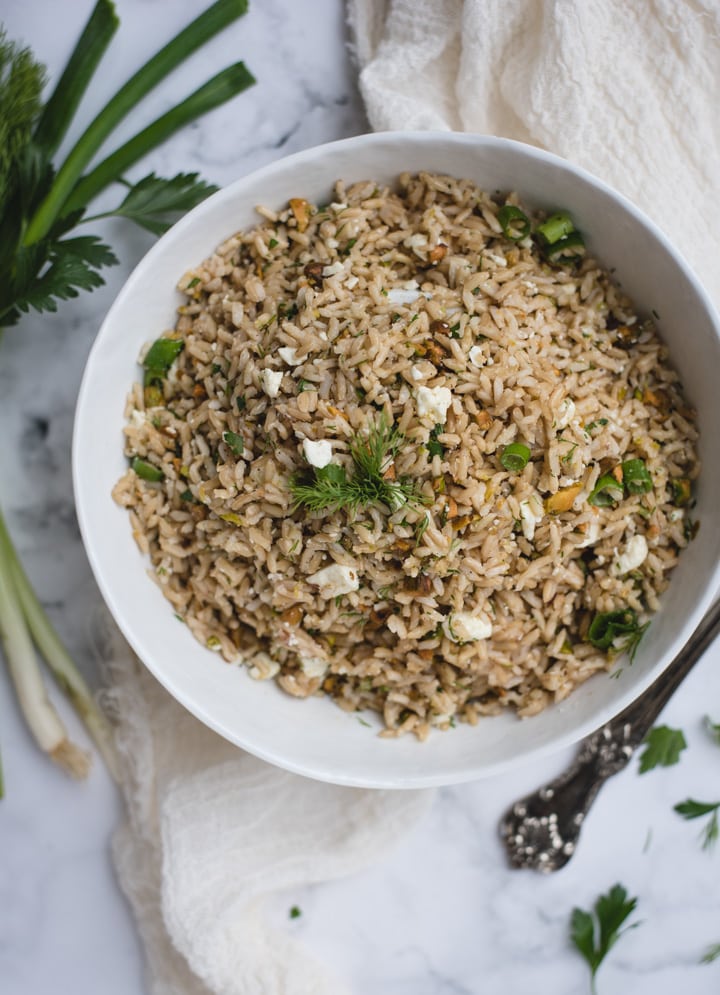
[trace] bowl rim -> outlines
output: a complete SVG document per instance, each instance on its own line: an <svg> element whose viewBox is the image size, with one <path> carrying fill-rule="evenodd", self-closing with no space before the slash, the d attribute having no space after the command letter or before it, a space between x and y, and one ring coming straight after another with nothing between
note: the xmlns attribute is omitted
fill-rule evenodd
<svg viewBox="0 0 720 995"><path fill-rule="evenodd" d="M503 773L533 758L546 757L572 745L612 719L637 698L667 669L676 653L650 667L641 679L612 701L599 707L591 718L576 722L570 729L541 744L523 748L509 757L457 771L453 774L417 772L399 775L380 770L369 776L347 775L334 767L309 766L267 744L245 740L241 730L229 728L174 682L171 675L151 657L113 592L106 564L102 561L88 523L86 496L90 487L83 477L83 462L80 439L87 414L93 374L115 311L130 297L143 274L164 251L169 236L177 240L211 206L233 201L237 190L249 182L310 163L329 152L397 142L431 146L444 143L461 146L507 148L570 172L615 201L663 247L691 285L720 342L720 317L710 297L688 261L653 220L624 195L587 170L558 155L516 140L469 132L424 131L389 131L363 134L317 145L271 162L232 181L185 215L140 258L105 314L87 358L76 403L72 437L72 475L76 512L85 552L102 598L128 643L148 671L186 709L220 736L264 761L300 775L338 785L382 789L412 789L462 783ZM720 588L720 562L717 562L684 628L687 637L696 628ZM669 647L678 651L683 644L676 640ZM431 745L418 743L418 749L427 750Z"/></svg>

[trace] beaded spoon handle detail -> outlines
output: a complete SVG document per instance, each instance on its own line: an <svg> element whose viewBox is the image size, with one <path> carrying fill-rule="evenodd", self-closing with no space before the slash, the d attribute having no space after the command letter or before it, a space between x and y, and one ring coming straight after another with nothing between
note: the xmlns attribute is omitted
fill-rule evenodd
<svg viewBox="0 0 720 995"><path fill-rule="evenodd" d="M584 740L573 763L563 774L545 786L515 802L500 822L500 832L512 867L532 869L548 873L562 868L574 854L581 829L590 807L604 782L624 768L677 688L720 632L720 600L706 614L690 639L663 674L635 701L614 718Z"/></svg>

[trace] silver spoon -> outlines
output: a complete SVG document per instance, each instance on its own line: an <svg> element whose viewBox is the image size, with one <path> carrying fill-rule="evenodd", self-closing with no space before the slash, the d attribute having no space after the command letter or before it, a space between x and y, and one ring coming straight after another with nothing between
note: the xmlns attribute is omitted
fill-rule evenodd
<svg viewBox="0 0 720 995"><path fill-rule="evenodd" d="M663 673L637 700L583 741L572 765L556 779L514 803L501 822L500 831L512 867L550 872L562 868L574 854L583 822L598 792L606 780L624 768L677 688L720 631L720 600L706 614L686 645Z"/></svg>

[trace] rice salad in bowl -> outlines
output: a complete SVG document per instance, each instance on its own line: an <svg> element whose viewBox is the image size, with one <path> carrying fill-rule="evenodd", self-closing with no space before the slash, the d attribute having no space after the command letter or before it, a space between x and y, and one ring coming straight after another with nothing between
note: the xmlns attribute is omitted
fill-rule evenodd
<svg viewBox="0 0 720 995"><path fill-rule="evenodd" d="M382 717L382 737L418 736L510 709L526 718L565 698L592 674L612 668L619 654L633 657L679 556L697 528L690 511L699 467L695 418L651 314L640 312L585 246L570 213L531 210L517 193L430 171L337 183L327 204L307 200L300 185L288 202L259 208L260 222L227 238L214 253L182 275L176 325L146 342L140 356L142 375L128 397L123 449L130 463L112 494L130 514L133 534L172 609L203 645L297 698L327 695L348 712L374 711Z"/></svg>

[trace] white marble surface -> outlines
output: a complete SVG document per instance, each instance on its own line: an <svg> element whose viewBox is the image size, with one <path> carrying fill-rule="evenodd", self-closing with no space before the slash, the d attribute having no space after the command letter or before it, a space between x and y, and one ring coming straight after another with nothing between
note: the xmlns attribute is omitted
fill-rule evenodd
<svg viewBox="0 0 720 995"><path fill-rule="evenodd" d="M662 995L682 989L700 995L720 989L720 961L705 967L698 963L707 945L720 941L719 852L702 852L697 827L674 815L671 805L689 796L708 800L720 797L720 752L701 730L701 716L708 711L720 720L720 647L714 648L698 666L666 710L665 722L685 728L690 746L678 767L638 776L636 762L602 791L573 862L556 877L507 870L497 836L497 819L513 798L561 769L568 755L527 765L512 776L440 791L429 817L371 870L353 878L276 897L268 913L326 960L359 995L455 995L538 992L568 995L589 991L586 967L567 942L568 920L573 905L587 906L617 880L638 896L641 927L626 935L599 975L599 992ZM139 995L144 991L142 953L109 861L109 840L121 806L114 789L99 766L85 785L70 784L36 751L17 714L5 673L0 676L0 729L7 795L0 808L0 990L6 995L43 995L57 991L83 995ZM73 511L69 463L72 414L83 363L101 318L130 269L150 243L148 236L114 223L105 229L123 263L108 274L108 287L62 308L56 318L29 317L3 341L0 364L0 499L28 569L69 647L91 678L94 665L89 620L99 600L79 539ZM178 74L187 92L222 65L244 57L261 82L253 90L181 134L151 156L144 165L166 175L195 168L220 185L285 153L366 129L345 47L341 0L256 0L250 15ZM83 110L84 119L112 93L128 72L204 5L197 0L117 0L123 24ZM11 36L29 42L55 75L91 6L89 0L3 1L0 16ZM154 94L137 125L169 105L174 89L168 84ZM290 922L287 911L297 904L303 916ZM68 722L80 741L84 737L69 713Z"/></svg>

